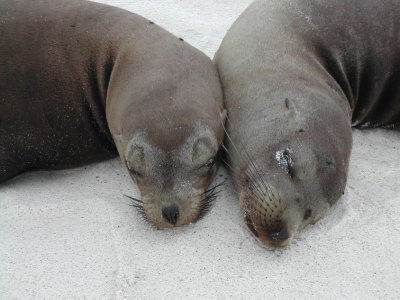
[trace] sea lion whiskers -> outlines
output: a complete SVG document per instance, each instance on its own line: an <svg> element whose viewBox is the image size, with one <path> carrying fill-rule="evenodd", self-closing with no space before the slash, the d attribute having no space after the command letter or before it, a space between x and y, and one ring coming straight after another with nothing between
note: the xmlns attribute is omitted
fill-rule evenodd
<svg viewBox="0 0 400 300"><path fill-rule="evenodd" d="M275 195L270 185L266 180L263 175L259 172L256 164L249 153L245 147L243 143L241 143L247 157L252 163L246 171L247 176L249 180L246 182L249 186L248 192L249 190L256 200L257 198L261 203L265 203L273 212L273 209L268 202L272 202L272 199L277 198L279 203L281 201L280 197ZM251 209L255 209L253 205L246 205L242 208L244 209L244 214L248 216ZM231 153L228 150L224 145L223 147L226 152L232 157ZM228 165L233 172L233 167L228 163L224 160L222 161ZM261 184L257 178L262 178ZM240 199L240 194L235 191L238 196ZM275 204L276 210L278 208ZM229 140L229 136L227 133L228 138ZM237 149L237 147L234 148Z"/></svg>
<svg viewBox="0 0 400 300"><path fill-rule="evenodd" d="M204 197L201 202L197 219L198 220L202 219L209 211L213 206L215 203L215 201L218 197L222 190L217 188L224 186L222 185L225 185L225 181L221 182L203 192L201 195L204 196Z"/></svg>
<svg viewBox="0 0 400 300"><path fill-rule="evenodd" d="M232 155L229 151L225 146L226 145L222 145L222 147L225 151L231 158L232 160ZM258 184L259 185L254 187L256 188L261 192L259 193L263 193L263 188L265 188L258 183ZM223 160L231 169L232 172L234 172L234 169L230 166L232 165L228 164L225 160ZM255 173L254 176L255 179L257 177ZM250 183L253 183L253 179L252 182ZM249 159L251 159L250 157ZM250 171L252 171L251 169Z"/></svg>
<svg viewBox="0 0 400 300"><path fill-rule="evenodd" d="M143 201L125 194L123 195L128 198L133 202L130 204L128 204L129 206L134 207L139 214L145 222L153 226L153 225L149 220L144 210L143 203Z"/></svg>
<svg viewBox="0 0 400 300"><path fill-rule="evenodd" d="M212 187L203 192L201 195L210 195L208 194L213 193L217 190L216 189L225 185L226 181L224 181L220 183L215 185Z"/></svg>
<svg viewBox="0 0 400 300"><path fill-rule="evenodd" d="M270 198L275 196L273 193L271 188L269 184L261 174L253 159L244 144L243 141L240 140L241 145L251 165L247 168L247 170L252 173L248 173L248 176L251 182L248 183L257 183L258 187L258 189L262 195L266 192L268 193L268 197ZM224 124L223 125L223 129L228 139L233 146L236 151L239 155L241 154L233 141L228 133ZM224 149L230 156L232 158L231 154L225 146L226 145L221 145ZM229 122L232 126L232 124L228 115L226 117L227 122ZM261 183L259 180L255 180L257 178L261 178Z"/></svg>
<svg viewBox="0 0 400 300"><path fill-rule="evenodd" d="M125 194L124 195L124 196L130 199L136 203L140 204L141 206L143 203L143 201L133 197L129 196Z"/></svg>
<svg viewBox="0 0 400 300"><path fill-rule="evenodd" d="M241 158L243 163L247 159L245 174L246 175L244 194L239 194L239 198L242 203L241 208L247 227L258 237L269 240L271 245L275 247L283 247L290 239L290 234L288 233L287 224L282 219L285 209L278 191L273 190L269 181L265 174L251 155L241 139L239 147L235 144L224 126L224 129L227 139ZM231 159L233 156L226 146L222 146ZM232 166L229 164L227 165L233 170ZM242 147L242 153L238 150ZM230 122L228 115L227 122Z"/></svg>
<svg viewBox="0 0 400 300"><path fill-rule="evenodd" d="M247 150L242 140L240 140L241 145L254 169L254 171L258 174L252 174L255 175L260 175L258 169L255 164L254 161ZM231 143L238 154L241 154L230 136L227 131L225 126L223 123L223 129L230 142ZM232 127L232 124L228 115L226 117L227 123L228 121L231 125ZM228 150L225 146L223 146L226 152L231 156L230 152ZM264 182L263 182L264 184L266 183Z"/></svg>
<svg viewBox="0 0 400 300"><path fill-rule="evenodd" d="M221 157L221 161L229 168L229 170L233 172L233 168L227 161L222 158ZM233 190L235 194L239 196L239 193L235 190ZM253 186L254 188L258 188L254 185ZM253 182L250 183L253 184ZM226 149L225 147L224 149Z"/></svg>
<svg viewBox="0 0 400 300"><path fill-rule="evenodd" d="M236 151L237 154L241 154L240 153L235 144L228 133L228 131L227 131L224 123L221 123L223 129L225 134ZM232 155L226 146L222 143L221 146L230 157L232 159L233 159ZM229 168L230 166L231 171L234 172L234 170L232 166L224 160L222 159ZM230 116L226 115L226 121L232 124L230 121L229 117ZM252 159L250 155L248 155L248 158L251 162L252 160ZM243 148L246 150L244 146L243 142L241 142ZM256 174L254 174L255 176L253 177L256 177ZM247 154L248 154L247 150L246 153ZM262 192L262 188L261 186L261 190Z"/></svg>
<svg viewBox="0 0 400 300"><path fill-rule="evenodd" d="M221 157L221 161L229 168L231 172L233 172L233 168L227 161L222 158ZM251 179L250 185L251 184L253 185L251 186L257 189L257 185L256 187ZM235 189L233 190L235 194L239 197L239 194ZM258 197L258 194L262 194L262 191L256 191L258 192L257 195ZM223 147L225 149L227 148ZM226 151L228 150L224 150Z"/></svg>
<svg viewBox="0 0 400 300"><path fill-rule="evenodd" d="M225 185L225 181L215 185L201 193L199 195L202 199L200 205L198 209L198 214L195 221L197 221L203 218L210 210L213 206L216 200L222 191L221 189L217 189ZM127 205L134 207L145 222L150 224L151 226L155 226L148 218L145 212L143 205L143 201L134 197L124 194L124 196L130 199L132 203Z"/></svg>
<svg viewBox="0 0 400 300"><path fill-rule="evenodd" d="M271 195L269 186L263 185L257 179L257 174L253 173L256 172L250 168L248 168L246 172L247 172L247 176L249 180L246 182L249 186L249 189L252 195L254 195L256 199L260 200L261 202L265 202L269 207L268 201L266 201L265 197L269 197L268 198L271 203L271 198L274 194ZM223 160L231 169L233 172L233 169L230 164L229 164L224 160ZM231 156L231 155L224 145L223 147L227 153ZM248 210L250 209L248 205L243 208L244 210ZM236 195L240 198L240 194L235 190ZM251 158L248 152L246 152L249 159L250 160L252 159ZM249 211L248 211L244 213L249 216Z"/></svg>
<svg viewBox="0 0 400 300"><path fill-rule="evenodd" d="M230 171L233 171L233 167L225 160L222 158L221 157L221 161L228 167ZM223 147L224 149L226 148L224 147Z"/></svg>

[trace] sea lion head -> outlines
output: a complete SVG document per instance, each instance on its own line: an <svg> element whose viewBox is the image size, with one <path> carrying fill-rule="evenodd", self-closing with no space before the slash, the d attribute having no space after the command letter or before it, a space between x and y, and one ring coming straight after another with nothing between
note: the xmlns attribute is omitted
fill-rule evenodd
<svg viewBox="0 0 400 300"><path fill-rule="evenodd" d="M136 199L135 205L146 219L157 228L164 228L182 226L196 221L206 213L217 193L217 188L208 188L216 171L219 160L219 152L224 136L223 128L226 114L223 104L222 90L216 68L208 57L176 39L179 44L173 47L173 53L167 56L160 50L149 48L147 53L152 59L147 59L145 65L139 58L133 62L141 64L124 71L129 65L123 64L122 71L113 71L108 94L107 111L107 120L121 159L140 191L140 199ZM127 76L131 69L141 74L139 76ZM157 53L150 55L152 51Z"/></svg>
<svg viewBox="0 0 400 300"><path fill-rule="evenodd" d="M193 80L197 85L192 84L189 77L180 81L175 81L164 75L153 80L142 81L142 86L127 90L133 92L126 95L113 95L118 101L109 105L108 116L111 131L120 156L130 175L140 190L140 199L136 199L134 204L148 222L157 228L176 227L185 225L196 221L206 213L216 195L217 190L208 187L216 171L219 160L219 150L224 138L223 126L227 112L222 107L222 94L217 75L211 72L210 82L199 84L199 79Z"/></svg>
<svg viewBox="0 0 400 300"><path fill-rule="evenodd" d="M216 171L219 160L219 151L221 142L213 131L199 123L192 128L190 135L177 147L169 148L162 148L151 142L148 131L142 130L135 133L124 148L123 160L131 177L138 186L141 193L141 199L138 207L146 219L157 228L181 226L194 222L205 215L215 197L215 188L207 189Z"/></svg>
<svg viewBox="0 0 400 300"><path fill-rule="evenodd" d="M345 113L333 105L320 101L319 105L310 106L313 101L296 100L290 101L286 99L282 109L273 108L277 111L265 124L265 128L258 128L251 139L257 143L245 142L244 148L248 147L237 176L236 183L238 187L242 213L248 227L263 244L276 248L287 246L300 230L308 224L316 222L322 218L343 193L346 182L349 156L351 147L351 127Z"/></svg>
<svg viewBox="0 0 400 300"><path fill-rule="evenodd" d="M134 118L123 116L119 121L122 129L119 134L113 135L122 161L125 165L131 177L138 187L141 195L140 199L134 199L134 204L146 220L158 229L163 228L182 226L196 221L203 217L209 209L218 192L216 186L209 188L210 183L217 170L219 162L220 147L224 138L223 126L227 111L216 106L201 118L202 111L179 111L171 112L171 107L162 111L158 117L156 111L147 117L138 115Z"/></svg>

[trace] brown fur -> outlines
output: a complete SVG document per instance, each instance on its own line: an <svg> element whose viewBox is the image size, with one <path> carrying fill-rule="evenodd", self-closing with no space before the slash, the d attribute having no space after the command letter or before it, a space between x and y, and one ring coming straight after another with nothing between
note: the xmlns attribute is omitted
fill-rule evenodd
<svg viewBox="0 0 400 300"><path fill-rule="evenodd" d="M113 157L118 153L141 192L141 200L133 200L148 220L158 228L184 225L197 220L214 197L213 193L205 192L218 166L213 163L223 139L223 124L225 115L219 78L215 66L207 56L148 20L125 10L88 1L74 0L5 0L0 2L0 55L1 59L0 76L0 183L26 170L75 167Z"/></svg>

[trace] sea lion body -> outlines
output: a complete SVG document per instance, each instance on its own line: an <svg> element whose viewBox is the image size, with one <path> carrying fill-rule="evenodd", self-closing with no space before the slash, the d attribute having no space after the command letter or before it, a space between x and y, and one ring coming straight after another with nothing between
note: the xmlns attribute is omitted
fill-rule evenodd
<svg viewBox="0 0 400 300"><path fill-rule="evenodd" d="M204 197L199 195L205 192L215 170L214 164L202 172L197 170L215 157L223 136L223 105L218 74L210 59L200 52L148 20L122 9L87 1L49 1L5 0L0 3L0 65L0 182L28 170L66 168L73 167L110 158L119 154L124 164L129 168L132 178L137 182L143 198L139 205L149 220L157 227L180 226L196 220Z"/></svg>
<svg viewBox="0 0 400 300"><path fill-rule="evenodd" d="M352 141L351 127L375 127L400 128L400 2L394 0L384 1L321 0L317 1L305 0L257 0L250 5L229 30L215 57L224 90L225 102L229 116L227 127L229 162L239 194L242 211L248 227L263 243L275 247L286 246L301 228L320 219L342 194L345 188Z"/></svg>

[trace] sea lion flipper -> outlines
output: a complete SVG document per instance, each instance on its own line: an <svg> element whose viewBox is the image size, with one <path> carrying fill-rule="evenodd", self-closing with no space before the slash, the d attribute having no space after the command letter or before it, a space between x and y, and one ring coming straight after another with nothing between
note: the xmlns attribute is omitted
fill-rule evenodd
<svg viewBox="0 0 400 300"><path fill-rule="evenodd" d="M0 146L0 183L7 180L12 178L21 173L25 171L21 161L16 160L15 158L9 150L4 147Z"/></svg>

